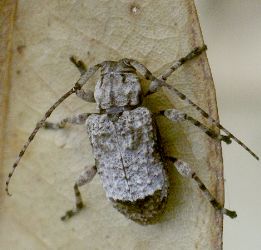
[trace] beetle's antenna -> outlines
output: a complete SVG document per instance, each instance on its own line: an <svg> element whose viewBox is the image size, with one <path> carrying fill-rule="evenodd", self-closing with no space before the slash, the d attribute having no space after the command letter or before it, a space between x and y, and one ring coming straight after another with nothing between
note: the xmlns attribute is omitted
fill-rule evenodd
<svg viewBox="0 0 261 250"><path fill-rule="evenodd" d="M178 97L186 102L192 106L198 111L200 112L202 116L206 118L210 121L220 129L224 131L228 136L228 137L233 139L247 151L255 158L259 161L259 157L249 148L241 141L225 128L217 121L211 117L210 118L209 114L202 109L174 87L170 85L165 82L170 75L181 66L186 62L198 56L204 52L207 48L206 44L201 47L197 47L190 52L190 53L178 60L163 74L158 78L159 82L156 83L156 87L158 85L165 86L169 89L173 91ZM160 83L160 81L165 81Z"/></svg>
<svg viewBox="0 0 261 250"><path fill-rule="evenodd" d="M198 56L203 53L207 49L206 45L201 46L203 47L197 47L190 52L190 53L178 60L162 75L157 78L153 76L149 70L148 70L142 65L133 60L130 61L133 65L145 78L146 79L151 80L151 85L150 83L149 91L144 95L145 97L157 91L159 87L163 87L164 86L175 93L178 97L192 106L199 112L200 112L202 116L206 118L210 121L220 129L224 131L228 136L227 140L228 139L231 138L234 140L253 156L255 158L259 161L259 157L249 148L241 141L237 138L225 128L217 121L211 117L210 118L209 114L202 109L201 108L182 93L174 87L166 83L167 78L176 70L186 62Z"/></svg>
<svg viewBox="0 0 261 250"><path fill-rule="evenodd" d="M174 87L164 82L162 85L173 91L179 98L186 102L190 105L194 107L201 115L210 121L220 129L224 131L228 136L228 137L233 139L235 141L247 151L255 158L259 161L259 157L248 147L241 141L225 128L216 120L214 118L210 117L210 115L201 108L182 93Z"/></svg>
<svg viewBox="0 0 261 250"><path fill-rule="evenodd" d="M74 87L72 88L57 100L47 111L44 116L37 124L35 128L24 145L17 158L12 167L12 169L8 176L6 183L6 187L5 190L8 195L11 196L11 195L8 190L8 187L12 176L18 164L28 147L31 142L34 138L39 129L41 128L46 120L51 114L58 106L60 104L67 98L72 94L81 89L82 87L89 79L101 66L101 64L97 64L91 68L81 75L80 79L76 82Z"/></svg>
<svg viewBox="0 0 261 250"><path fill-rule="evenodd" d="M176 61L175 61L167 71L161 75L159 79L162 80L166 81L169 76L180 67L188 61L192 60L193 59L201 54L205 51L207 50L207 46L204 44L203 46L194 48L190 53Z"/></svg>
<svg viewBox="0 0 261 250"><path fill-rule="evenodd" d="M19 162L24 154L30 143L31 143L39 129L42 127L45 121L57 107L60 103L61 103L68 97L72 94L76 92L77 88L75 87L74 87L67 92L57 101L51 106L45 114L43 118L38 122L35 128L31 134L28 138L27 142L24 145L17 158L12 167L12 171L9 173L8 178L6 182L6 186L5 190L9 196L10 195L11 195L8 190L8 186L10 182L10 180Z"/></svg>

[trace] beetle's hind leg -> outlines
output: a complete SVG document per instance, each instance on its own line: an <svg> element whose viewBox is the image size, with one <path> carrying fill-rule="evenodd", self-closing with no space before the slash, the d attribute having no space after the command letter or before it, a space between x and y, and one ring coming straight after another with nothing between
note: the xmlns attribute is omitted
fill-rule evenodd
<svg viewBox="0 0 261 250"><path fill-rule="evenodd" d="M219 211L228 216L231 218L233 218L237 217L237 215L235 211L227 210L229 209L224 208L224 206L216 200L216 199L210 192L205 185L197 175L196 173L189 164L185 162L180 160L173 157L167 157L175 166L178 171L182 176L190 178L194 180L197 184L199 188L205 196L207 199L215 209L215 210Z"/></svg>
<svg viewBox="0 0 261 250"><path fill-rule="evenodd" d="M76 124L80 125L85 124L86 119L87 119L90 114L91 113L83 113L74 116L65 118L60 121L61 122L54 123L46 121L43 124L43 128L50 129L59 129L64 128L66 124Z"/></svg>
<svg viewBox="0 0 261 250"><path fill-rule="evenodd" d="M65 215L61 217L61 221L62 219L63 221L67 220L81 211L84 207L80 191L79 192L79 187L84 185L90 182L94 177L97 172L97 170L96 166L92 166L94 167L86 167L84 171L81 174L76 181L74 185L75 202L75 206L73 209L66 211Z"/></svg>

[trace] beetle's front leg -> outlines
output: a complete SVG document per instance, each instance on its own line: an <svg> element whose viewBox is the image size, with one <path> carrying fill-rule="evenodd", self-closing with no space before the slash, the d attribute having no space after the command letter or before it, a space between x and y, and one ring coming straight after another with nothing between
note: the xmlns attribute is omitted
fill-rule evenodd
<svg viewBox="0 0 261 250"><path fill-rule="evenodd" d="M75 202L75 206L73 209L66 211L65 215L60 218L64 221L67 220L73 216L81 211L84 207L80 191L79 192L79 187L84 185L88 183L93 179L97 172L97 170L96 166L92 166L91 168L87 166L81 174L76 181L74 185Z"/></svg>
<svg viewBox="0 0 261 250"><path fill-rule="evenodd" d="M86 90L81 89L76 91L76 95L83 100L87 102L91 102L94 103L96 102L94 96L94 92L90 90L84 91Z"/></svg>
<svg viewBox="0 0 261 250"><path fill-rule="evenodd" d="M207 199L215 209L215 210L220 211L231 218L233 218L237 217L237 215L235 211L227 210L229 209L223 208L225 207L216 200L216 199L210 192L205 185L197 175L196 173L189 164L181 160L177 159L173 157L167 157L167 159L171 161L175 166L178 172L184 177L190 178L194 180L197 184L199 188L205 196Z"/></svg>
<svg viewBox="0 0 261 250"><path fill-rule="evenodd" d="M74 124L79 124L77 125L85 124L86 120L91 113L81 113L83 114L74 115L76 116L68 117L63 119L59 122L55 123L45 121L43 124L43 127L47 129L57 129L64 128L67 123Z"/></svg>
<svg viewBox="0 0 261 250"><path fill-rule="evenodd" d="M94 96L94 92L90 90L85 91L82 89L78 90L76 90L76 95L80 98L87 102L95 102ZM70 59L70 60L77 68L81 74L84 74L87 70L87 68L83 61L79 60L77 60L75 56L71 56Z"/></svg>
<svg viewBox="0 0 261 250"><path fill-rule="evenodd" d="M71 56L70 59L70 60L77 68L81 74L85 73L87 70L87 68L83 61L79 60L77 60L75 56Z"/></svg>

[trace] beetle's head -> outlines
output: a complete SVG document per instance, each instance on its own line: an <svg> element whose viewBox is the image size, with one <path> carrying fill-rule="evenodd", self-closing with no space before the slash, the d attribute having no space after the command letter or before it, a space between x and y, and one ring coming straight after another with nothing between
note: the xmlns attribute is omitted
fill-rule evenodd
<svg viewBox="0 0 261 250"><path fill-rule="evenodd" d="M128 107L136 106L140 104L140 100L141 90L140 80L134 68L130 66L125 64L121 61L116 62L114 61L107 61L101 70L101 78L97 83L95 89L94 95L96 102L100 109L107 110L115 108Z"/></svg>

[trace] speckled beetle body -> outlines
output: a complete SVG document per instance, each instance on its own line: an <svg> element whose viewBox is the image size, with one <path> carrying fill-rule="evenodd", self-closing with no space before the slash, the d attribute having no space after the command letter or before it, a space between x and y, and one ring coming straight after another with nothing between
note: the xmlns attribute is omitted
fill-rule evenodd
<svg viewBox="0 0 261 250"><path fill-rule="evenodd" d="M176 61L172 65L164 74L157 78L142 64L132 59L122 59L118 61L105 61L92 67L87 70L83 62L70 58L82 75L72 89L63 95L45 114L35 128L20 152L6 181L6 191L9 195L8 186L11 178L19 162L33 138L41 127L52 129L64 128L67 123L74 124L85 124L91 143L95 160L95 166L86 166L74 185L75 201L75 208L67 211L61 219L66 220L79 212L84 206L79 189L79 187L90 182L97 173L99 174L107 197L119 211L127 217L140 224L150 224L156 222L166 206L168 195L168 177L166 165L173 164L181 175L194 181L210 203L216 210L233 218L237 216L235 211L228 210L213 196L190 165L184 161L164 154L164 147L161 142L159 130L155 116L163 116L173 122L189 122L200 129L207 135L216 140L223 141L229 144L232 138L258 160L258 156L214 119L210 117L207 113L174 87L166 83L167 78L177 69L187 61L196 57L206 50L206 45L193 49L190 53ZM189 105L193 106L201 115L207 119L216 130L212 129L185 113L173 108L154 113L142 106L142 100L162 87L165 87ZM85 113L64 119L57 123L45 122L57 106L73 93L87 102L96 102L98 110L97 114ZM81 89L100 68L101 74L94 92ZM141 76L150 82L148 93L142 94L140 80ZM227 135L221 135L217 129L223 130Z"/></svg>
<svg viewBox="0 0 261 250"><path fill-rule="evenodd" d="M168 190L168 180L163 162L163 155L159 153L155 125L152 119L152 115L148 109L144 107L137 107L142 99L141 92L140 80L136 73L134 68L123 60L118 62L108 61L103 63L101 71L101 78L96 85L94 95L97 107L104 114L93 114L88 117L86 121L87 130L93 150L93 154L95 159L95 164L107 197L113 204L116 208L126 216L141 224L153 223L163 211L167 200Z"/></svg>
<svg viewBox="0 0 261 250"><path fill-rule="evenodd" d="M135 109L116 114L110 115L105 114L101 115L92 115L87 118L86 124L96 162L97 171L101 178L104 190L108 199L111 200L116 208L128 217L142 224L146 224L154 220L157 215L161 214L165 206L168 192L168 180L163 162L163 156L160 155L156 141L157 136L154 132L151 114L145 107L140 107Z"/></svg>

